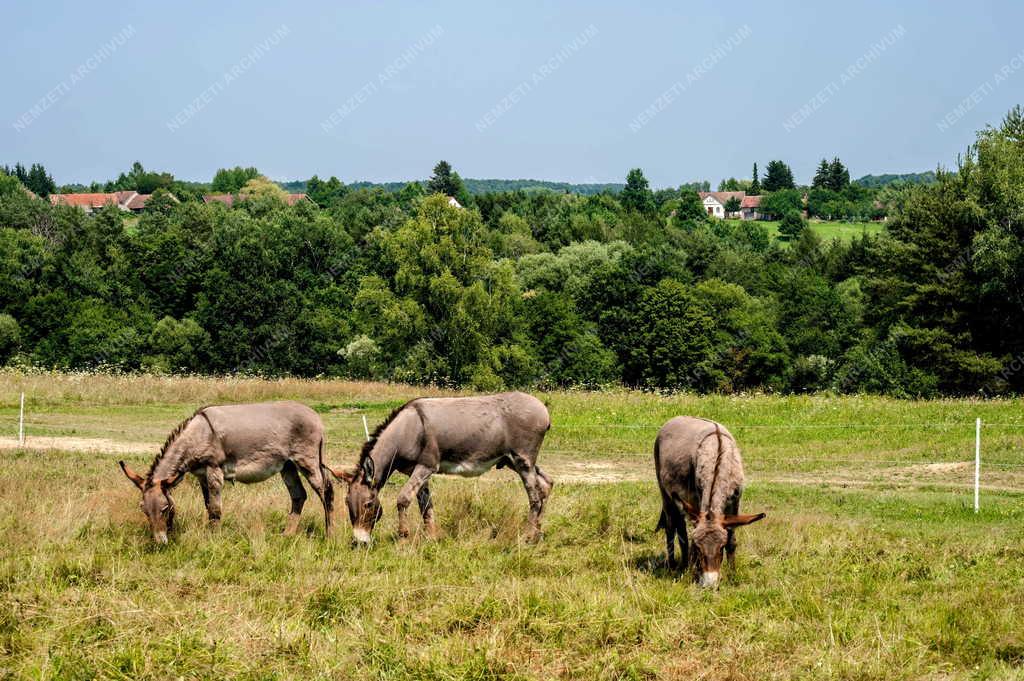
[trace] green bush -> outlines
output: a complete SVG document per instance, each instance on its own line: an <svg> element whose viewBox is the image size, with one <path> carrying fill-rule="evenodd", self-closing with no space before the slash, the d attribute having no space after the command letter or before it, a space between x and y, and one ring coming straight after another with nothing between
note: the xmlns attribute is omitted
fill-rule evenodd
<svg viewBox="0 0 1024 681"><path fill-rule="evenodd" d="M11 315L4 313L0 313L0 364L6 363L20 349L21 343L21 330L16 320Z"/></svg>
<svg viewBox="0 0 1024 681"><path fill-rule="evenodd" d="M785 214L780 222L778 229L780 236L790 240L795 240L803 233L806 228L806 222L798 212L789 212Z"/></svg>

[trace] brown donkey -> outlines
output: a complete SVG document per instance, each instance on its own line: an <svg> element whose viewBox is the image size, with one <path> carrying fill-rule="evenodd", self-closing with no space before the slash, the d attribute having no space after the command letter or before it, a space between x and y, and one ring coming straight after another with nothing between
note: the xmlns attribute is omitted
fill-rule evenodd
<svg viewBox="0 0 1024 681"><path fill-rule="evenodd" d="M424 398L413 400L395 410L375 431L362 450L359 463L353 471L332 470L335 476L349 483L347 502L355 542L369 544L372 530L382 514L378 493L395 470L410 477L399 493L397 505L400 538L408 536L409 530L405 514L413 499L417 500L428 533L433 536L436 532L428 480L436 473L473 477L481 475L492 468L511 467L520 477L529 498L529 541L540 539L540 517L554 483L536 464L538 453L550 424L549 414L541 401L525 393L512 392L478 397Z"/></svg>
<svg viewBox="0 0 1024 681"><path fill-rule="evenodd" d="M674 544L678 536L684 566L693 561L696 576L702 586L717 587L724 551L732 566L736 547L734 529L765 518L765 513L741 516L738 512L744 483L744 474L740 452L732 435L720 424L700 418L681 416L670 420L659 430L654 449L655 468L663 503L658 529L665 528L669 567L676 568ZM686 516L695 523L692 549L687 545Z"/></svg>
<svg viewBox="0 0 1024 681"><path fill-rule="evenodd" d="M221 490L224 482L256 483L280 473L291 497L291 509L284 532L289 535L297 530L301 511L307 496L300 478L300 471L323 502L325 517L325 534L330 535L334 488L323 464L324 430L320 417L309 407L297 402L262 403L203 407L176 427L170 434L145 476L137 474L123 462L118 462L124 473L142 492L142 509L149 520L154 539L166 544L168 533L173 529L174 503L169 492L190 472L198 479L211 524L216 525L221 519Z"/></svg>

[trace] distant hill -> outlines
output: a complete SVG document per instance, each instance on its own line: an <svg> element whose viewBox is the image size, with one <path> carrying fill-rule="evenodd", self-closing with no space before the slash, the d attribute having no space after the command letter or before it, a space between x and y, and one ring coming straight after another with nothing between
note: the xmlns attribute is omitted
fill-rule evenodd
<svg viewBox="0 0 1024 681"><path fill-rule="evenodd" d="M621 183L589 183L579 184L528 179L505 180L501 179L480 179L464 178L463 181L470 194L483 194L493 192L504 192L520 190L526 192L542 192L573 193L583 195L594 195L606 192L618 193L625 185ZM365 181L358 181L347 185L352 188L381 188L389 192L397 192L406 186L407 182L393 182L377 183ZM306 188L306 181L291 181L278 184L288 192L304 192ZM427 180L418 180L425 185Z"/></svg>
<svg viewBox="0 0 1024 681"><path fill-rule="evenodd" d="M912 184L933 184L936 180L936 176L934 171L927 171L922 173L894 174L870 175L866 175L856 180L855 183L868 188L879 188L896 182L900 182Z"/></svg>

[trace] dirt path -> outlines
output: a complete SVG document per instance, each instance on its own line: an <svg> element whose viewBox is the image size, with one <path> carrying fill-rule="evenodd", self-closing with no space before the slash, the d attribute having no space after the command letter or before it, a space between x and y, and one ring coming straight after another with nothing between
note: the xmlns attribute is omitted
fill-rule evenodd
<svg viewBox="0 0 1024 681"><path fill-rule="evenodd" d="M23 449L33 451L52 451L99 452L125 454L138 453L153 453L158 447L151 443L141 443L118 441L102 438L32 436L26 438L25 446L19 446L17 438L9 437L0 437L0 450L8 450Z"/></svg>

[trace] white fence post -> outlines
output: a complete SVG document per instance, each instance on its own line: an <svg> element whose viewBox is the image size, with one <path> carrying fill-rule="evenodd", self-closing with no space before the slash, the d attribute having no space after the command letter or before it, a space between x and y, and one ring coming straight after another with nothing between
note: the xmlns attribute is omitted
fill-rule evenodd
<svg viewBox="0 0 1024 681"><path fill-rule="evenodd" d="M364 427L364 431L366 438L367 441L371 440L370 439L370 433L369 435L367 420L365 415L362 415L362 420Z"/></svg>
<svg viewBox="0 0 1024 681"><path fill-rule="evenodd" d="M978 514L980 507L980 476L981 454L981 420L979 416L976 420L975 462L974 493L974 511Z"/></svg>
<svg viewBox="0 0 1024 681"><path fill-rule="evenodd" d="M24 409L25 395L22 391L20 401L19 424L19 447L24 447Z"/></svg>

